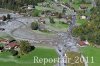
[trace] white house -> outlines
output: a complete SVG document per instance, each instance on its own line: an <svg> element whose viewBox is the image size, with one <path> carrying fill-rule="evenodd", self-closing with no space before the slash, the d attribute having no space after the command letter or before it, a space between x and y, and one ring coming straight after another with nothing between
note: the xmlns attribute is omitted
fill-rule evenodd
<svg viewBox="0 0 100 66"><path fill-rule="evenodd" d="M81 19L86 19L86 16L82 15L84 16L81 16Z"/></svg>
<svg viewBox="0 0 100 66"><path fill-rule="evenodd" d="M58 2L58 0L55 0L55 2Z"/></svg>
<svg viewBox="0 0 100 66"><path fill-rule="evenodd" d="M33 9L33 5L28 5L28 9L30 10Z"/></svg>

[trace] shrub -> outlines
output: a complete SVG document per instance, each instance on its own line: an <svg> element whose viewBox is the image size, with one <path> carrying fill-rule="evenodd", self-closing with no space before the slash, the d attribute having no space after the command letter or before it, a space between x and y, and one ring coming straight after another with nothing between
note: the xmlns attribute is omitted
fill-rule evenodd
<svg viewBox="0 0 100 66"><path fill-rule="evenodd" d="M32 16L38 17L40 13L40 10L35 9L33 12Z"/></svg>
<svg viewBox="0 0 100 66"><path fill-rule="evenodd" d="M59 24L68 24L62 21L59 21Z"/></svg>
<svg viewBox="0 0 100 66"><path fill-rule="evenodd" d="M20 58L19 54L18 56L17 54L16 58Z"/></svg>
<svg viewBox="0 0 100 66"><path fill-rule="evenodd" d="M10 50L10 51L13 56L17 56L18 55L18 51L17 51L13 49Z"/></svg>
<svg viewBox="0 0 100 66"><path fill-rule="evenodd" d="M31 46L30 45L31 49L30 51L35 50L35 46Z"/></svg>

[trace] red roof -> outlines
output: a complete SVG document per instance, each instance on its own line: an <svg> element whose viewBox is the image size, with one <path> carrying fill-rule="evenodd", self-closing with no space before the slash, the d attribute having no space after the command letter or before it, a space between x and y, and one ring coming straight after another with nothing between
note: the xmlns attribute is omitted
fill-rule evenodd
<svg viewBox="0 0 100 66"><path fill-rule="evenodd" d="M80 41L78 42L80 46L82 46L86 45L84 41Z"/></svg>
<svg viewBox="0 0 100 66"><path fill-rule="evenodd" d="M0 42L8 42L8 40L0 40Z"/></svg>
<svg viewBox="0 0 100 66"><path fill-rule="evenodd" d="M10 42L7 46L13 47L18 46L19 46L17 43L13 42L11 44Z"/></svg>

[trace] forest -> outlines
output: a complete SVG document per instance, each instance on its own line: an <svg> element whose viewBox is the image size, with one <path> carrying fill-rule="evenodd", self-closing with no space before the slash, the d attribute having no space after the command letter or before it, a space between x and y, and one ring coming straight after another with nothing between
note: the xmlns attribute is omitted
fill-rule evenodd
<svg viewBox="0 0 100 66"><path fill-rule="evenodd" d="M95 7L91 9L91 13L89 22L87 22L83 25L77 27L73 29L72 34L77 37L80 37L82 41L83 40L87 40L92 43L95 44L100 45L100 0L96 0L96 7Z"/></svg>
<svg viewBox="0 0 100 66"><path fill-rule="evenodd" d="M45 1L43 0L0 0L0 8L3 8L13 10L18 10L19 8L20 7L26 5L33 5L33 6L37 5L37 3Z"/></svg>

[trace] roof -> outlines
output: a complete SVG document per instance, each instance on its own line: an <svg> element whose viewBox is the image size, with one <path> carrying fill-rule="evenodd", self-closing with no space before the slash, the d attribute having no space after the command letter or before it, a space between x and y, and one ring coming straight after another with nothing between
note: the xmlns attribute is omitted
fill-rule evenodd
<svg viewBox="0 0 100 66"><path fill-rule="evenodd" d="M8 40L5 40L1 39L0 42L8 42Z"/></svg>
<svg viewBox="0 0 100 66"><path fill-rule="evenodd" d="M88 7L86 5L82 4L80 6L81 9L86 9Z"/></svg>
<svg viewBox="0 0 100 66"><path fill-rule="evenodd" d="M0 42L8 42L8 40L0 40Z"/></svg>
<svg viewBox="0 0 100 66"><path fill-rule="evenodd" d="M4 18L0 17L0 21L1 20Z"/></svg>
<svg viewBox="0 0 100 66"><path fill-rule="evenodd" d="M88 45L83 41L80 41L78 42L80 46Z"/></svg>
<svg viewBox="0 0 100 66"><path fill-rule="evenodd" d="M20 45L16 44L18 43L12 42L7 45L8 46L13 47L18 46Z"/></svg>
<svg viewBox="0 0 100 66"><path fill-rule="evenodd" d="M33 5L28 5L28 7L33 7Z"/></svg>

